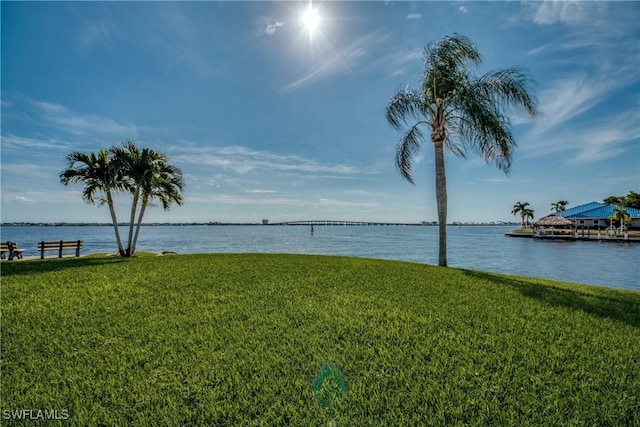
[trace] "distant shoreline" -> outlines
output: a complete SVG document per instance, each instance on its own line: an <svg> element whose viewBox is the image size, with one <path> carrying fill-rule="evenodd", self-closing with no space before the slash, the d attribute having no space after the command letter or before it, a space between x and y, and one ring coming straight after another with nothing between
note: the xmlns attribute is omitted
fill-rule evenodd
<svg viewBox="0 0 640 427"><path fill-rule="evenodd" d="M237 223L215 222L190 222L188 223L143 223L142 226L302 226L307 224L290 224L272 223L268 224L256 223ZM106 226L113 227L112 223L67 223L63 222L55 223L19 222L13 222L9 223L1 223L0 227L51 227L74 226L82 227L91 226ZM363 224L368 223L371 225L331 224L326 225L322 224L313 224L317 226L326 226L330 227L337 226L437 226L438 224L434 222L410 223L372 222L366 221L362 221ZM518 223L499 222L479 223L461 223L456 222L447 224L447 226L511 226L518 225ZM119 227L129 226L129 223L118 223Z"/></svg>
<svg viewBox="0 0 640 427"><path fill-rule="evenodd" d="M514 231L510 232L506 232L504 236L522 238L532 238L538 240L552 240L575 241L607 242L612 242L616 243L621 242L631 242L640 243L640 237L632 236L625 238L622 236L607 236L603 234L599 235L598 234L580 235L564 235L560 234L536 236L531 232L521 232Z"/></svg>

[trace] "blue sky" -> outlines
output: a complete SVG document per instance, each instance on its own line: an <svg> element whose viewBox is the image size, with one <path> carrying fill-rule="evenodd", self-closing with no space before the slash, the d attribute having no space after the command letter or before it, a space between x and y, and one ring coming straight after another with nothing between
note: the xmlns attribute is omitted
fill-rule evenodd
<svg viewBox="0 0 640 427"><path fill-rule="evenodd" d="M640 25L640 2L395 2L313 2L321 21L312 35L300 19L309 2L115 2L2 2L1 125L1 221L110 222L108 209L83 203L78 185L64 187L57 178L70 151L94 151L129 139L167 154L186 176L185 205L166 212L155 206L144 217L148 222L225 221L256 222L262 220L331 219L412 222L436 220L432 144L425 143L415 165L415 186L404 181L394 167L395 146L400 136L384 119L384 107L395 91L407 85L416 87L421 76L423 47L454 31L470 37L485 58L476 74L500 67L519 66L529 70L537 82L535 90L542 116L534 122L514 118L514 134L518 143L510 177L477 158L447 157L449 221L519 220L509 214L515 201L530 202L538 218L550 212L550 203L568 199L569 207L640 189ZM129 197L118 196L119 219L125 220Z"/></svg>

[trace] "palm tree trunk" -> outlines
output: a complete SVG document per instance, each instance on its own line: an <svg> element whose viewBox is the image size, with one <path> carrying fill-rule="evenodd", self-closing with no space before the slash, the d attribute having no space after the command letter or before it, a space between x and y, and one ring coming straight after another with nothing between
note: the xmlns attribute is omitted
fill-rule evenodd
<svg viewBox="0 0 640 427"><path fill-rule="evenodd" d="M133 244L131 250L131 255L134 255L137 243L139 232L141 227L142 221L148 202L148 197L143 195L143 199L141 207L138 218L138 221L136 227L135 235L133 240Z"/></svg>
<svg viewBox="0 0 640 427"><path fill-rule="evenodd" d="M116 214L114 207L113 198L112 200L111 192L107 190L106 192L107 200L108 205L113 224L120 256L124 256L125 254L121 239L119 232L118 224Z"/></svg>
<svg viewBox="0 0 640 427"><path fill-rule="evenodd" d="M139 190L140 189L136 188L133 198L129 227L128 243L127 252L127 256L132 256L132 244L134 228L135 219L135 215L137 210L137 206L139 198Z"/></svg>
<svg viewBox="0 0 640 427"><path fill-rule="evenodd" d="M446 239L447 211L447 196L446 181L443 140L438 141L434 141L435 151L435 163L436 185L436 197L438 217L439 227L439 258L438 265L445 267L447 266L447 243Z"/></svg>

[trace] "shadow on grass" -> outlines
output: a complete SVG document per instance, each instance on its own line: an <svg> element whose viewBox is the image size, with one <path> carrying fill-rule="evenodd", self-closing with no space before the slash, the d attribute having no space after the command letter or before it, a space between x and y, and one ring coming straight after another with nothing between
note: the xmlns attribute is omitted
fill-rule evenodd
<svg viewBox="0 0 640 427"><path fill-rule="evenodd" d="M82 257L78 258L69 258L55 259L35 260L12 262L2 262L1 276L11 276L26 275L64 270L79 267L87 267L107 265L127 261L126 259L115 257L106 257L102 258L90 257Z"/></svg>
<svg viewBox="0 0 640 427"><path fill-rule="evenodd" d="M510 287L518 291L524 296L535 299L541 302L552 306L568 308L582 311L599 317L612 319L636 327L640 327L640 296L630 293L617 293L613 290L604 288L595 293L588 293L577 290L560 288L549 284L536 283L503 276L475 271L464 270L464 274L476 279L480 279L504 286Z"/></svg>

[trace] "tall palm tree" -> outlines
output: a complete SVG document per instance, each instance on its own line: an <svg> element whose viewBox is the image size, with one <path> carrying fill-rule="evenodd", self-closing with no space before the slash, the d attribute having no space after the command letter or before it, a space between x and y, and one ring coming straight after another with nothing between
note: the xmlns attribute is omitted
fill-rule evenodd
<svg viewBox="0 0 640 427"><path fill-rule="evenodd" d="M566 210L566 206L570 203L569 202L565 200L561 200L557 202L551 204L551 210L555 211L556 213L565 211Z"/></svg>
<svg viewBox="0 0 640 427"><path fill-rule="evenodd" d="M468 149L477 152L488 162L494 162L498 168L508 173L511 164L512 152L516 144L510 129L509 113L515 110L521 110L533 117L537 114L536 99L529 94L528 86L532 81L526 72L518 69L503 69L489 72L478 78L471 74L470 68L481 63L482 57L468 38L460 35L454 34L426 47L424 74L420 90L403 89L396 93L390 100L386 108L386 119L392 127L400 131L407 125L412 124L399 141L396 152L396 165L403 178L412 183L412 160L425 140L420 127L427 126L434 147L436 194L439 228L439 266L447 266L446 238L447 196L444 152L446 148L458 157L465 157Z"/></svg>
<svg viewBox="0 0 640 427"><path fill-rule="evenodd" d="M525 216L527 216L527 211L530 210L528 207L530 205L528 201L523 203L518 201L514 206L511 212L515 217L519 212L521 217L522 223L522 228L525 228Z"/></svg>
<svg viewBox="0 0 640 427"><path fill-rule="evenodd" d="M101 206L103 203L108 205L116 237L119 252L122 257L125 253L119 233L118 224L112 193L113 190L123 189L119 173L111 159L108 151L103 149L96 153L71 152L67 157L67 168L61 172L60 177L61 182L65 185L72 183L81 183L85 185L82 195L83 199L88 203L93 204L98 200Z"/></svg>
<svg viewBox="0 0 640 427"><path fill-rule="evenodd" d="M128 241L125 255L130 256L135 255L135 249L144 214L150 200L159 199L162 203L165 210L169 209L170 204L175 201L181 206L182 202L181 190L185 187L180 169L168 163L167 156L148 148L140 148L132 141L126 140L119 146L114 146L110 150L113 155L114 161L123 175L123 186L133 195L130 218Z"/></svg>

